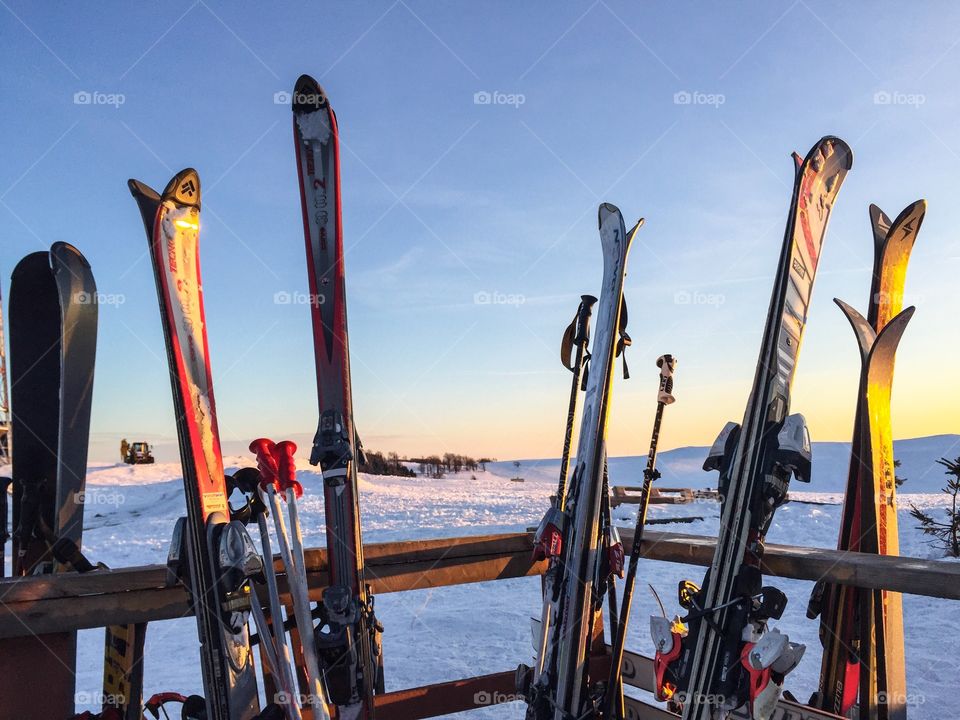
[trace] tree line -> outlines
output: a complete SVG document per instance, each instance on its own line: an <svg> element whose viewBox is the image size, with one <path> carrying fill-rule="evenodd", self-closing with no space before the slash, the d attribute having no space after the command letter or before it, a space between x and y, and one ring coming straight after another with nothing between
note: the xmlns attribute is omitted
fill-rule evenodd
<svg viewBox="0 0 960 720"><path fill-rule="evenodd" d="M404 477L413 477L418 474L438 479L443 477L448 472L457 473L463 471L474 472L478 470L485 471L487 463L496 462L494 458L482 457L478 459L466 455L454 453L407 458L402 458L395 452L384 453L376 451L365 451L365 457L358 467L358 471L374 475L390 475ZM409 468L411 464L417 465L418 473Z"/></svg>

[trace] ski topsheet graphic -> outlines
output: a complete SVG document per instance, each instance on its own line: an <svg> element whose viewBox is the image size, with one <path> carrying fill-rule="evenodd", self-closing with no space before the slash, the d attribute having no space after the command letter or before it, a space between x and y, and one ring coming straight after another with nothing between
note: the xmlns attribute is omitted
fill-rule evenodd
<svg viewBox="0 0 960 720"><path fill-rule="evenodd" d="M606 202L600 206L598 216L603 258L603 280L597 308L592 355L583 404L575 468L566 489L566 497L547 513L537 534L537 542L549 564L545 580L541 646L533 670L522 666L518 671L518 684L528 700L527 716L533 720L562 719L582 716L588 707L587 659L600 597L602 541L600 520L604 482L605 438L616 353L621 346L617 337L626 338L620 323L624 319L623 288L628 250L642 220L628 233L620 211Z"/></svg>
<svg viewBox="0 0 960 720"><path fill-rule="evenodd" d="M259 713L258 692L246 621L250 609L247 573L253 571L252 546L241 523L230 522L227 489L223 468L205 322L199 259L200 181L196 171L187 168L176 175L161 194L133 179L128 184L142 214L155 275L174 401L188 515L179 522L172 552L186 552L189 589L197 623L208 720L246 720Z"/></svg>
<svg viewBox="0 0 960 720"><path fill-rule="evenodd" d="M683 703L683 720L708 720L714 714L749 703L754 718L763 719L773 713L784 677L798 662L804 650L780 633L766 628L768 620L780 618L786 599L782 592L762 585L761 563L764 537L777 507L783 502L791 476L809 480L809 438L802 415L789 416L790 393L822 245L833 204L853 160L849 147L837 137L824 137L802 159L795 154L795 186L753 385L741 425L727 424L703 467L721 471L718 485L723 501L718 541L714 559L700 589L690 582L681 586L680 602L687 610L686 625L654 617L652 629L657 651L658 697Z"/></svg>
<svg viewBox="0 0 960 720"><path fill-rule="evenodd" d="M363 457L353 418L346 302L339 163L339 135L336 117L324 91L313 78L305 75L298 79L293 95L293 123L306 248L316 368L319 422L309 462L320 466L323 476L330 585L324 592L317 640L329 699L352 717L373 717L373 693L382 691L381 628L374 614L374 602L365 579L356 466Z"/></svg>

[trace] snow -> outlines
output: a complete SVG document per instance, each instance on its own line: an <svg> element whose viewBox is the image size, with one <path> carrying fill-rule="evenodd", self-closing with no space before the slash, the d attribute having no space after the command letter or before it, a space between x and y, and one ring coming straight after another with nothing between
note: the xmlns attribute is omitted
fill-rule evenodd
<svg viewBox="0 0 960 720"><path fill-rule="evenodd" d="M510 670L532 658L529 618L539 613L539 579L522 578L445 588L378 595L377 612L386 629L383 637L388 691L490 672ZM524 461L517 469L512 462L490 463L485 471L464 472L439 479L360 476L365 543L522 531L538 523L556 482L558 460ZM91 464L87 484L84 547L88 557L114 567L164 563L171 530L184 506L179 464L131 465ZM960 668L960 650L943 639L960 636L960 614L952 601L905 595L904 601L908 686L916 704L909 715L916 720L935 717L935 707L953 707L960 701L960 689L954 681ZM794 492L794 499L826 504L790 503L779 509L768 537L770 543L831 547L835 545L846 464L841 448L827 450L823 457L841 465L831 469L815 461L812 492ZM145 694L166 690L202 693L193 618L150 623L146 645ZM909 502L936 512L945 512L948 496L936 492L944 476L940 470L925 472L920 457L928 465L957 440L953 435L911 441L901 473L927 492L901 494L901 554L921 558L938 558L908 515ZM646 583L653 585L671 615L678 610L674 593L680 579L700 580L704 569L662 562L641 561L627 648L647 653L652 650L647 617L659 611ZM816 622L805 618L805 608L812 582L778 579L770 582L786 592L791 601L777 627L809 648L801 664L788 679L787 689L803 700L814 690L821 660ZM80 631L78 673L79 709L92 709L101 684L103 631ZM717 477L698 470L706 449L686 448L662 454L663 486L709 485ZM702 521L661 526L654 529L694 534L716 535L720 507L714 502L702 501L684 506L652 505L650 519L701 515ZM297 473L305 491L300 506L305 545L324 545L323 505L320 475L311 468ZM638 484L644 458L611 458L610 469L613 484ZM470 718L522 718L523 705L516 703L474 710ZM633 526L635 507L624 505L613 512L620 526ZM251 457L226 457L226 472L254 464ZM509 481L519 475L525 483Z"/></svg>

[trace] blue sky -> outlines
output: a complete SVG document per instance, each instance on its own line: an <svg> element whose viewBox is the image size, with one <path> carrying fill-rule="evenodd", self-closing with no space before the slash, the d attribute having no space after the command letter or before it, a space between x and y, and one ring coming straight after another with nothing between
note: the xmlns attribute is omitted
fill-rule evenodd
<svg viewBox="0 0 960 720"><path fill-rule="evenodd" d="M601 270L595 206L607 200L648 221L628 259L632 380L617 383L609 435L611 454L639 454L645 450L656 385L655 357L669 351L680 357L677 394L662 438L666 446L709 443L727 418L740 418L749 388L793 182L790 150L804 153L823 134L838 134L852 145L855 159L830 225L796 383L793 410L807 414L816 441L849 438L859 364L852 332L831 300L836 295L865 310L873 251L866 206L875 201L892 216L920 196L931 203L908 274L907 301L919 307L901 347L894 401L894 434L900 437L955 431L958 398L955 279L960 251L952 222L960 135L956 119L960 7L928 2L905 13L898 4L770 3L479 3L401 1L377 3L34 3L5 0L0 15L3 158L0 175L4 286L18 257L61 239L73 242L88 256L107 301L102 305L93 431L109 453L120 437L172 440L173 418L152 276L139 214L124 184L132 176L159 188L181 167L196 166L205 185L201 248L210 342L222 436L229 451L260 435L308 440L317 422L308 308L275 303L275 294L305 292L306 280L289 108L276 100L305 71L320 79L338 112L343 146L343 198L356 421L368 447L405 453L453 451L502 457L558 456L569 378L557 361L559 338L582 293L598 291Z"/></svg>

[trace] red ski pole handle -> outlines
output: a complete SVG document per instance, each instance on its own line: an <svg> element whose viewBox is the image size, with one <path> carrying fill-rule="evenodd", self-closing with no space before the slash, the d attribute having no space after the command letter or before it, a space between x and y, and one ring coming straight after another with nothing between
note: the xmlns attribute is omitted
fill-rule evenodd
<svg viewBox="0 0 960 720"><path fill-rule="evenodd" d="M256 455L258 469L260 473L260 486L264 491L271 486L277 489L279 480L278 471L278 464L275 455L277 446L272 440L265 438L260 438L251 442L248 449Z"/></svg>
<svg viewBox="0 0 960 720"><path fill-rule="evenodd" d="M296 479L296 468L294 455L297 449L296 443L286 440L276 444L274 451L274 457L277 463L280 489L284 492L289 489L292 489L296 498L302 497L302 486Z"/></svg>

